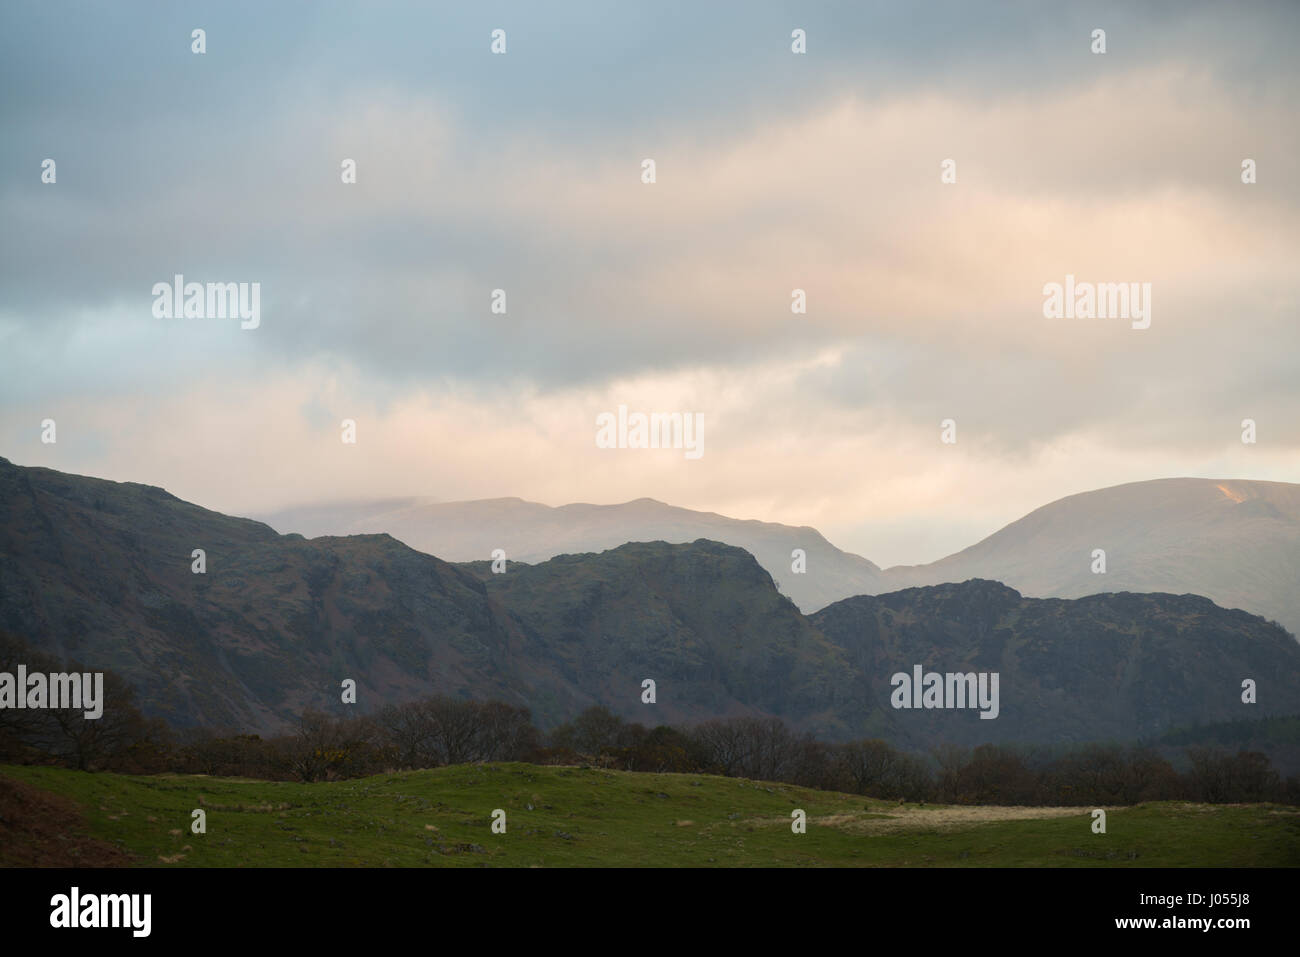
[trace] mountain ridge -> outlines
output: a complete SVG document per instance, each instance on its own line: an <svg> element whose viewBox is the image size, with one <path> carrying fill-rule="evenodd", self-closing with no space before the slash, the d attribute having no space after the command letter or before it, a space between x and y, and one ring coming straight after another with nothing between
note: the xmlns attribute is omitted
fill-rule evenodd
<svg viewBox="0 0 1300 957"><path fill-rule="evenodd" d="M46 651L119 672L134 686L144 711L176 722L266 732L284 730L307 708L338 707L341 681L354 678L362 711L435 693L500 700L530 708L544 726L567 720L594 703L632 720L687 723L721 717L774 715L830 740L869 735L919 749L941 742L1135 740L1176 727L1284 714L1300 699L1300 648L1282 628L1197 595L1105 593L1080 599L1030 598L1003 583L979 579L852 597L805 616L748 551L717 541L628 543L601 553L574 553L493 573L489 562L449 563L383 534L308 539L200 508L150 486L109 482L0 463L0 626ZM918 665L941 671L1002 673L1001 715L989 722L970 712L899 711L890 706L890 677ZM1239 695L1244 677L1258 681L1261 702L1245 711ZM658 685L652 712L641 697L647 677ZM194 548L206 549L206 573L192 572Z"/></svg>
<svg viewBox="0 0 1300 957"><path fill-rule="evenodd" d="M930 563L884 567L833 545L817 529L688 510L645 497L614 505L578 503L553 507L514 498L412 504L344 522L321 505L310 523L290 511L263 516L266 522L282 531L340 533L385 530L417 549L462 562L487 558L493 549L502 547L510 558L533 563L564 553L603 551L629 541L689 542L704 536L749 550L806 614L853 595L883 593L911 586L981 578L1003 581L1031 597L1075 597L1102 592L1132 591L1199 594L1282 623L1294 635L1300 635L1300 528L1300 485L1259 480L1176 477L1132 482L1075 493L1040 506L962 550ZM1092 574L1093 551L1106 551L1106 574ZM792 571L793 550L805 550L806 573ZM497 503L510 503L506 518Z"/></svg>

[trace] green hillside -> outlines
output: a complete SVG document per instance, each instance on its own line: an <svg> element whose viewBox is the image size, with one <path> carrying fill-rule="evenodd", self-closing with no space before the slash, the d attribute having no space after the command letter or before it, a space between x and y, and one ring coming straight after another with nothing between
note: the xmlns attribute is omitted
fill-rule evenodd
<svg viewBox="0 0 1300 957"><path fill-rule="evenodd" d="M701 775L660 775L522 764L463 765L325 784L297 784L187 776L132 777L41 767L0 767L0 809L23 800L25 814L0 813L0 863L24 863L23 855L41 841L126 851L137 865L217 867L358 866L1300 866L1300 809L1269 805L1222 806L1164 803L1109 810L1106 835L1092 834L1090 809L958 807L901 805L777 784ZM207 812L207 834L190 833L191 811L201 807ZM791 811L799 807L808 813L807 834L791 833ZM507 813L507 834L493 834L489 823L496 807ZM62 807L65 819L42 821L32 810L39 805L50 816Z"/></svg>

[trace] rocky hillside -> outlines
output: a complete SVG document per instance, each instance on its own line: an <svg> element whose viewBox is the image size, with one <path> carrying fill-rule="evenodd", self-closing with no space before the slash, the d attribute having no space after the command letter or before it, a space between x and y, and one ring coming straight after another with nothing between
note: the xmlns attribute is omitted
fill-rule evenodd
<svg viewBox="0 0 1300 957"><path fill-rule="evenodd" d="M998 582L972 580L841 601L810 617L814 625L849 655L855 670L866 678L872 701L885 702L891 693L890 676L920 663L927 672L999 672L1000 712L996 720L980 719L976 711L896 710L897 739L919 745L943 740L972 745L984 741L1035 741L1057 743L1148 738L1179 726L1256 718L1300 711L1300 648L1284 630L1242 611L1223 609L1203 597L1188 595L1116 593L1071 600L1026 598ZM1257 682L1258 704L1241 702L1243 679Z"/></svg>
<svg viewBox="0 0 1300 957"><path fill-rule="evenodd" d="M381 534L307 539L198 508L159 489L17 467L0 458L0 626L47 651L121 673L135 687L144 710L180 725L204 724L258 731L282 729L306 708L337 705L343 679L356 680L360 711L437 692L528 706L543 725L565 720L595 702L644 723L692 721L739 714L772 714L829 739L874 734L917 748L941 742L1018 741L1054 742L1147 737L1181 727L1294 713L1300 700L1300 646L1281 628L1193 595L1108 593L1077 600L1029 599L996 582L978 580L843 600L811 616L803 616L747 551L715 541L630 543L599 554L562 555L532 566L512 561L500 575L485 562L452 565ZM976 711L896 710L890 706L890 677L918 665L940 672L999 672L1000 716L982 721ZM1258 681L1258 705L1240 704L1242 679ZM657 703L641 703L642 681L656 681ZM193 550L205 551L206 573L193 573Z"/></svg>

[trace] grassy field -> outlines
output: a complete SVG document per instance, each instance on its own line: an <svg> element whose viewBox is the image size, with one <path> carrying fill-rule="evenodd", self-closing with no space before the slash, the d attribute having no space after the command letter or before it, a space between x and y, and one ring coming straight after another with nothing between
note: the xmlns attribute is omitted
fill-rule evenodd
<svg viewBox="0 0 1300 957"><path fill-rule="evenodd" d="M78 856L78 844L98 847L110 855L87 863L130 862L140 865L188 867L377 866L981 866L1300 866L1300 809L1269 805L1227 806L1163 803L1108 810L1106 835L1092 834L1088 808L1008 808L901 805L783 785L699 775L649 774L517 764L490 764L393 774L336 783L302 784L191 776L132 777L39 767L0 767L12 803L0 817L0 864L42 860L46 846ZM49 822L43 837L32 835L17 807L59 808L73 820ZM792 834L790 813L797 807L807 812L807 833ZM207 834L191 834L191 811L205 809ZM499 807L507 814L507 834L492 833L491 815Z"/></svg>

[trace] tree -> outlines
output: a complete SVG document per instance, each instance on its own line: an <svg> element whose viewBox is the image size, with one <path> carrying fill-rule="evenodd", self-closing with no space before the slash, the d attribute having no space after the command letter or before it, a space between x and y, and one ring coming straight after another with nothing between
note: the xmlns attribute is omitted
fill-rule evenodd
<svg viewBox="0 0 1300 957"><path fill-rule="evenodd" d="M940 802L953 803L958 800L961 770L970 758L970 752L964 747L945 742L934 748L931 753L939 769L937 783Z"/></svg>
<svg viewBox="0 0 1300 957"><path fill-rule="evenodd" d="M628 747L635 743L636 733L627 726L621 718L602 705L594 705L586 709L571 722L557 727L551 734L553 746L572 749L583 755L598 756L607 748Z"/></svg>

